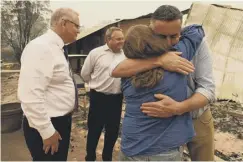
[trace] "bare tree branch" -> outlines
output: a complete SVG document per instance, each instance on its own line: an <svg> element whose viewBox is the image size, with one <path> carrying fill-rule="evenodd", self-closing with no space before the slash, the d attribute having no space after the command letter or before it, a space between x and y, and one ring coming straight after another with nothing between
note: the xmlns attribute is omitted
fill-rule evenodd
<svg viewBox="0 0 243 162"><path fill-rule="evenodd" d="M38 36L44 32L47 28L48 25L45 17L46 13L50 13L49 5L49 1L32 1L28 0L24 1L18 1L14 0L16 1L3 1L2 3L1 18L1 22L2 28L4 31L2 30L2 42L11 46L12 47L17 58L20 59L21 55L22 52L27 43L32 39Z"/></svg>

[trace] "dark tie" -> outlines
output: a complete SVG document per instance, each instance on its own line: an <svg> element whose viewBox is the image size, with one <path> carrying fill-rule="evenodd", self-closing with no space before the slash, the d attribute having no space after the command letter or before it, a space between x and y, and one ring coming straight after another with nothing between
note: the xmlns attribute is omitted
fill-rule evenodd
<svg viewBox="0 0 243 162"><path fill-rule="evenodd" d="M69 62L68 54L67 49L67 48L65 45L63 48L64 51L64 55L68 63L69 67L69 71L70 75L72 78L74 84L75 92L75 101L74 110L78 110L79 105L78 104L78 91L75 79L74 78L74 77L71 66Z"/></svg>

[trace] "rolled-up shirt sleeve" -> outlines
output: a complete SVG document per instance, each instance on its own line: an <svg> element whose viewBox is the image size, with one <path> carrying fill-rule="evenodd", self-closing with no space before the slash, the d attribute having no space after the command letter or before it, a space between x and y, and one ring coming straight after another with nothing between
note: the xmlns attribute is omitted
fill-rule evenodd
<svg viewBox="0 0 243 162"><path fill-rule="evenodd" d="M115 54L115 58L114 61L110 64L109 69L109 74L112 78L112 73L117 66L123 61L126 59L126 56L123 54L119 55L116 56Z"/></svg>
<svg viewBox="0 0 243 162"><path fill-rule="evenodd" d="M50 137L55 133L55 129L51 122L51 120L47 112L45 104L46 104L46 99L45 92L52 78L54 66L54 62L51 51L48 46L35 44L31 44L27 45L22 54L21 61L21 67L18 86L18 97L21 102L21 106L30 126L36 129L41 134L42 139L46 139Z"/></svg>
<svg viewBox="0 0 243 162"><path fill-rule="evenodd" d="M215 84L213 74L212 63L212 59L209 48L204 38L203 40L199 48L198 47L198 52L195 58L196 63L194 63L195 67L195 83L196 88L195 92L199 93L206 97L207 98L209 102L211 102L215 101Z"/></svg>

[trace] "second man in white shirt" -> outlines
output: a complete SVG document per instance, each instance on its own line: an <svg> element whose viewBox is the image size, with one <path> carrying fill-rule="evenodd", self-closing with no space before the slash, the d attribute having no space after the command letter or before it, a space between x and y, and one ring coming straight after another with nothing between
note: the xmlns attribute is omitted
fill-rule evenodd
<svg viewBox="0 0 243 162"><path fill-rule="evenodd" d="M105 35L106 43L105 45L94 49L90 52L85 61L81 72L81 76L86 83L89 83L90 89L90 107L88 117L88 127L87 144L86 148L87 154L85 158L86 161L96 161L96 148L103 128L105 128L105 138L104 147L102 155L102 159L105 161L112 161L112 156L113 148L118 136L119 129L121 116L122 104L123 95L121 94L120 83L120 78L114 78L109 75L109 67L111 63L123 54L122 50L124 43L124 37L123 33L121 29L116 27L112 27L107 30Z"/></svg>

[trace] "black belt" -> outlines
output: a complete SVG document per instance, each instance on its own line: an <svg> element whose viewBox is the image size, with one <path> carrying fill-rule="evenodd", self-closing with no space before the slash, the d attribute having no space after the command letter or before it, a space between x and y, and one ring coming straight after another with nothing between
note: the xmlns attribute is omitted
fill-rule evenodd
<svg viewBox="0 0 243 162"><path fill-rule="evenodd" d="M93 89L91 89L90 92L100 93L101 94L109 96L116 96L121 95L121 93L117 94L107 93L103 92L99 92Z"/></svg>

